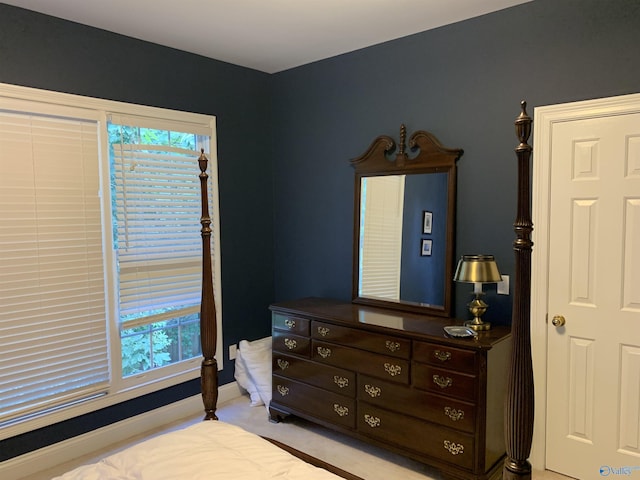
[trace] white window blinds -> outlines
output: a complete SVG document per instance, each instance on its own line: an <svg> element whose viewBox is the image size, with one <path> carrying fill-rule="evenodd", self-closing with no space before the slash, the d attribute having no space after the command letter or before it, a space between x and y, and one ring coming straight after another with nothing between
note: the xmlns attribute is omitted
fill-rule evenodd
<svg viewBox="0 0 640 480"><path fill-rule="evenodd" d="M113 123L109 126L110 135L118 136L119 141L112 141L112 170L114 178L115 218L119 275L119 298L120 320L125 329L199 312L201 284L202 242L197 234L200 218L200 187L196 160L199 155L198 148L209 149L209 136L200 135L202 129L184 133L186 125L168 125L134 117L114 116L110 120L125 123L121 125ZM180 126L182 131L171 131Z"/></svg>
<svg viewBox="0 0 640 480"><path fill-rule="evenodd" d="M92 120L56 117L49 115L27 114L0 110L0 323L0 422L25 414L105 392L109 381L105 303L105 287L102 244L97 123Z"/></svg>
<svg viewBox="0 0 640 480"><path fill-rule="evenodd" d="M361 225L360 252L361 274L359 292L360 296L398 300L400 293L400 276L405 175L389 175L388 176L366 177L362 178L361 190L365 196L361 207Z"/></svg>

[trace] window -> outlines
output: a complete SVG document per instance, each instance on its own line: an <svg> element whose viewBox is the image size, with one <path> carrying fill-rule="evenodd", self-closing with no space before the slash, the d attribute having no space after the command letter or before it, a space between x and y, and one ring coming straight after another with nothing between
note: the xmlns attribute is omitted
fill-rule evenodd
<svg viewBox="0 0 640 480"><path fill-rule="evenodd" d="M35 113L0 112L0 281L2 296L0 304L0 403L3 416L32 411L57 400L66 401L103 392L108 384L109 372L104 294L105 289L102 253L97 140L97 122L85 119L56 117Z"/></svg>
<svg viewBox="0 0 640 480"><path fill-rule="evenodd" d="M199 317L201 260L199 171L196 160L202 147L209 158L210 204L216 309L221 313L219 228L217 194L214 117L99 100L0 84L0 305L0 438L5 438L197 377L200 365ZM218 352L223 341L218 331Z"/></svg>
<svg viewBox="0 0 640 480"><path fill-rule="evenodd" d="M201 208L199 180L194 172L194 153L202 149L209 150L209 136L158 128L140 127L141 119L112 116L108 128L110 147L110 169L115 250L117 254L118 274L118 304L121 345L122 373L124 377L196 357L200 357L199 319L201 264L201 239L195 234Z"/></svg>

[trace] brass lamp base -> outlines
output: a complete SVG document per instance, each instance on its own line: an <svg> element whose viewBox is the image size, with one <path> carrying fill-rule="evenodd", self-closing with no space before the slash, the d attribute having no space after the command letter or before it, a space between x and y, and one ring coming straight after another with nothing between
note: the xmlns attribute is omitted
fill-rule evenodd
<svg viewBox="0 0 640 480"><path fill-rule="evenodd" d="M488 322L483 322L480 319L479 323L474 320L476 319L472 320L471 320L464 323L465 326L470 328L476 331L486 331L491 329L491 324Z"/></svg>
<svg viewBox="0 0 640 480"><path fill-rule="evenodd" d="M470 313L474 316L473 320L468 321L464 323L464 325L476 331L485 331L491 329L491 324L488 322L483 322L480 317L487 311L488 305L480 298L483 293L476 293L475 299L470 302L468 306Z"/></svg>

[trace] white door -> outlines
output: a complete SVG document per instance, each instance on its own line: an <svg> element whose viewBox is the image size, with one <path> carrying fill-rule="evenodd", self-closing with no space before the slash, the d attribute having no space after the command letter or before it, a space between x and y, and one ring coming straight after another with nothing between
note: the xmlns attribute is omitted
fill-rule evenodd
<svg viewBox="0 0 640 480"><path fill-rule="evenodd" d="M592 479L631 473L640 477L640 112L612 115L586 114L581 118L556 122L552 125L549 137L549 164L548 243L546 433L546 468L580 479ZM564 326L554 326L552 320L556 315L561 324L564 318Z"/></svg>

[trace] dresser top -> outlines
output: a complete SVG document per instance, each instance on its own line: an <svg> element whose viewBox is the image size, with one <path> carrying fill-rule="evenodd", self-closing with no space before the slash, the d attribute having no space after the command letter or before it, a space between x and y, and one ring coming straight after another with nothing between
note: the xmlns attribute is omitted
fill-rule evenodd
<svg viewBox="0 0 640 480"><path fill-rule="evenodd" d="M510 336L510 328L505 326L497 326L487 331L479 332L476 338L452 338L446 334L443 327L455 325L463 325L463 321L458 319L424 315L396 310L355 304L326 298L309 297L301 299L276 303L269 307L273 311L301 317L327 321L350 327L358 328L371 331L403 336L470 348L487 349Z"/></svg>

